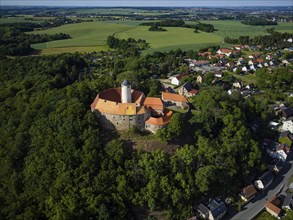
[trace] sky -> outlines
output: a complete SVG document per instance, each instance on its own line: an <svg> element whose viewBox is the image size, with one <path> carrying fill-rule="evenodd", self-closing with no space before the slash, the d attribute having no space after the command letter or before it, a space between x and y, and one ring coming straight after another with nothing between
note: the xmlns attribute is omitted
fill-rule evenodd
<svg viewBox="0 0 293 220"><path fill-rule="evenodd" d="M209 6L209 7L232 6L289 6L293 7L293 0L153 0L149 1L145 0L0 0L0 5L29 6L88 6L115 7L119 6L130 7L139 7L143 6L154 7L171 7L175 6L184 7L196 7Z"/></svg>

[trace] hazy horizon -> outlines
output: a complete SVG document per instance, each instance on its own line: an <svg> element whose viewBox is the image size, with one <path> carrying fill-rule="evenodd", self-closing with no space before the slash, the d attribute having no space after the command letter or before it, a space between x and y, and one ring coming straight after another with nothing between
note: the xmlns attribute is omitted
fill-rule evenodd
<svg viewBox="0 0 293 220"><path fill-rule="evenodd" d="M103 0L87 0L83 1L79 0L70 0L72 1L64 0L39 0L1 0L1 6L40 6L79 7L238 7L261 6L266 6L279 7L277 6L293 7L293 2L286 0L277 1L257 0L258 1L250 0L240 0L236 1L232 0L205 0L207 1L199 0L185 0L181 1L169 0L150 0L152 1L138 0L140 1L130 0L125 1L123 0L109 0L111 1Z"/></svg>

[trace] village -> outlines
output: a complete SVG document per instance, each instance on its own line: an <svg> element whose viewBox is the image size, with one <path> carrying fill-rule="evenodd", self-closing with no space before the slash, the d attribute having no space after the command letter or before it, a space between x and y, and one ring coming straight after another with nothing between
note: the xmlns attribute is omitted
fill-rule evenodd
<svg viewBox="0 0 293 220"><path fill-rule="evenodd" d="M234 92L240 93L244 97L248 97L260 92L253 83L245 83L232 73L237 73L238 76L249 76L254 77L255 71L264 68L269 72L273 69L279 66L287 66L292 64L292 57L285 60L281 51L270 52L271 48L266 48L265 52L258 50L262 47L243 45L239 45L231 48L222 48L218 50L213 54L209 52L198 53L201 59L197 60L188 58L183 65L188 65L189 73L184 72L174 76L170 76L168 80L160 80L167 91L181 94L188 98L196 96L201 91L192 87L192 82L184 81L184 78L196 73L196 84L201 84L208 80L207 74L213 74L211 84L224 86L230 96ZM270 128L279 132L279 137L276 141L269 138L263 140L262 145L263 149L267 152L267 165L269 170L265 172L256 180L250 185L243 188L239 195L242 201L240 210L246 206L249 202L253 202L256 195L261 193L270 186L276 176L282 169L287 160L288 155L290 154L293 141L293 108L285 106L283 103L279 102L271 106L276 117L275 120L269 123ZM288 209L293 210L293 180L291 184L285 183L287 191L279 192L268 200L265 204L264 208L273 216L277 218L285 215L284 209ZM199 205L197 210L200 216L205 219L223 219L227 211L227 200L217 198L213 198ZM231 84L223 83L222 79L227 75L231 77ZM293 48L286 48L285 51L293 51ZM292 38L287 40L292 43ZM291 92L288 96L293 96ZM256 125L253 129L258 129Z"/></svg>
<svg viewBox="0 0 293 220"><path fill-rule="evenodd" d="M214 86L218 84L225 87L229 95L236 91L246 98L262 91L257 89L253 83L246 83L234 77L232 73L237 73L238 76L249 75L253 77L256 70L264 68L269 72L274 68L281 66L287 66L292 64L292 58L286 59L282 58L282 51L277 51L272 53L268 47L264 52L260 52L258 47L251 47L247 45L241 45L230 48L222 48L216 51L216 53L206 52L198 53L201 59L197 60L191 59L185 59L186 64L182 65L188 65L189 71L172 76L167 80L161 80L162 84L168 92L178 93L188 98L196 96L201 91L192 87L192 82L184 81L184 78L196 73L196 84L203 84L207 78L208 73L213 73L214 76L211 82ZM242 201L240 210L250 202L253 202L256 195L261 193L270 186L274 179L282 169L287 160L288 155L290 154L293 141L293 108L285 106L283 103L279 102L271 106L276 117L275 120L269 123L270 128L279 132L279 137L276 141L269 138L263 140L262 145L263 149L267 152L267 165L269 170L265 172L256 180L250 185L243 188L239 195ZM287 191L279 192L268 200L265 204L264 208L273 216L277 218L281 217L285 215L284 209L288 209L293 210L293 181L290 183L285 183ZM206 201L198 206L198 212L201 217L205 219L223 219L227 211L227 200L218 198L214 198ZM230 84L226 84L222 82L223 77L229 75L232 80ZM285 51L293 51L293 48L286 48ZM250 55L244 55L243 50ZM292 43L292 38L287 40ZM288 96L293 96L291 92ZM258 129L256 124L255 129Z"/></svg>
<svg viewBox="0 0 293 220"><path fill-rule="evenodd" d="M237 93L246 98L263 92L252 82L245 79L255 78L255 72L260 69L264 69L269 73L275 68L282 66L285 67L292 65L292 54L293 48L287 48L283 51L291 52L291 56L284 55L282 51L272 51L271 47L262 50L261 46L257 47L245 45L239 45L228 48L221 48L214 52L208 51L198 53L198 59L185 58L180 64L182 72L177 72L169 73L167 78L163 79L158 79L161 84L162 98L146 97L142 104L150 107L153 112L155 108L157 113L146 121L145 129L150 129L150 126L158 126L150 130L154 133L159 129L167 126L173 111L183 113L187 111L193 111L188 104L189 100L198 95L202 84L208 84L216 86L222 86L227 92L230 95ZM267 125L270 129L279 133L279 138L275 139L268 137L262 140L261 146L267 155L266 160L267 170L249 185L244 187L239 194L238 211L241 211L248 204L254 202L256 196L261 194L270 187L288 161L293 141L293 108L278 100L276 103L269 106L274 115L274 119ZM284 209L289 209L293 210L293 182L291 178L291 182L286 183L282 191L272 196L259 211L265 209L273 216L278 218L285 215ZM230 218L234 214L228 213L231 202L228 198L213 198L207 199L200 204L197 209L198 215L205 219L215 219ZM258 126L257 121L253 126L253 130L257 133ZM158 117L158 110L162 117L160 123ZM168 112L164 113L164 107L168 107ZM123 129L129 129L128 124L122 128ZM286 94L292 98L293 93ZM292 43L292 38L287 40ZM119 102L119 98L114 102ZM169 115L164 118L164 114ZM257 212L254 217L259 213Z"/></svg>

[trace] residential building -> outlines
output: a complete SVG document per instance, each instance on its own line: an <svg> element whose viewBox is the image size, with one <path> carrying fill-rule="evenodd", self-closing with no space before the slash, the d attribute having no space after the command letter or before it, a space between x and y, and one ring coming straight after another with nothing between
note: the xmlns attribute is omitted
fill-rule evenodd
<svg viewBox="0 0 293 220"><path fill-rule="evenodd" d="M281 207L281 201L275 196L274 196L269 200L267 201L265 207L268 212L272 215L277 218L280 216L282 211L280 207Z"/></svg>
<svg viewBox="0 0 293 220"><path fill-rule="evenodd" d="M196 82L200 84L203 82L203 78L200 74L198 77L197 75L197 79Z"/></svg>
<svg viewBox="0 0 293 220"><path fill-rule="evenodd" d="M176 105L182 107L186 107L188 106L187 102L188 102L186 98L182 95L170 93L164 92L162 92L162 99L166 104L167 105Z"/></svg>
<svg viewBox="0 0 293 220"><path fill-rule="evenodd" d="M289 118L291 119L287 120L283 123L282 130L284 131L288 131L293 134L293 118Z"/></svg>
<svg viewBox="0 0 293 220"><path fill-rule="evenodd" d="M252 185L254 184L252 184L248 186L244 188L243 188L240 194L241 199L246 202L252 200L255 196L257 192L254 186Z"/></svg>
<svg viewBox="0 0 293 220"><path fill-rule="evenodd" d="M190 74L185 73L181 73L180 75L173 77L171 77L171 84L173 85L177 85L177 87L180 83L183 77L186 77Z"/></svg>
<svg viewBox="0 0 293 220"><path fill-rule="evenodd" d="M289 193L285 196L282 206L282 208L286 209L290 209L293 210L293 193Z"/></svg>
<svg viewBox="0 0 293 220"><path fill-rule="evenodd" d="M197 90L193 89L193 88L192 84L191 84L187 82L181 86L178 90L178 93L181 95L185 96L187 98L194 96L198 94L199 90Z"/></svg>
<svg viewBox="0 0 293 220"><path fill-rule="evenodd" d="M219 199L211 199L209 203L207 204L205 204L201 203L198 207L198 209L197 209L202 218L210 220L219 220L223 218L226 213L227 208L226 207L225 203Z"/></svg>

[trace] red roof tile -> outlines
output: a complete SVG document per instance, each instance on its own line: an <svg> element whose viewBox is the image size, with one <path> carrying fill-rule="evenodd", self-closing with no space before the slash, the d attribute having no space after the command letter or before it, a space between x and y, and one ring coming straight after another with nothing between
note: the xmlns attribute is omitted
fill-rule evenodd
<svg viewBox="0 0 293 220"><path fill-rule="evenodd" d="M143 104L144 105L148 107L152 107L151 108L156 110L160 110L162 111L164 107L163 108L163 103L161 99L161 98L150 97L146 97Z"/></svg>
<svg viewBox="0 0 293 220"><path fill-rule="evenodd" d="M178 102L187 102L187 100L184 96L177 94L170 93L164 92L162 92L162 99L164 100L168 100Z"/></svg>

